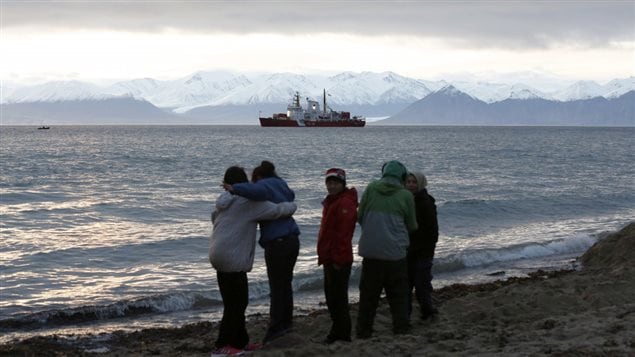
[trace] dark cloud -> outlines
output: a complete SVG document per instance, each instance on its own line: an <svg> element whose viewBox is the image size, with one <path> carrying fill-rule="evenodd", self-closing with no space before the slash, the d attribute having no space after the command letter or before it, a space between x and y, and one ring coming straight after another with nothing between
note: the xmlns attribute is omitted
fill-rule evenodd
<svg viewBox="0 0 635 357"><path fill-rule="evenodd" d="M63 28L110 29L125 31L156 32L173 29L204 33L266 33L297 34L327 32L359 34L374 36L398 34L420 37L437 37L457 46L501 48L536 48L557 46L565 43L583 46L604 46L611 41L633 41L635 37L635 1L602 0L598 1L575 0L531 1L498 0L486 1L330 1L326 0L316 1L239 1L161 1L140 1L6 0L2 4L2 27L30 26Z"/></svg>

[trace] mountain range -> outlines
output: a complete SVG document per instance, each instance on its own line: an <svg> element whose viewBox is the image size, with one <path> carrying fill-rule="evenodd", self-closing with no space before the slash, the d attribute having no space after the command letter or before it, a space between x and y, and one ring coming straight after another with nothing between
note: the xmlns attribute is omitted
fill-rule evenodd
<svg viewBox="0 0 635 357"><path fill-rule="evenodd" d="M106 86L77 81L57 81L24 87L3 80L0 103L2 125L61 124L257 124L258 113L269 115L273 112L284 112L295 91L303 97L321 100L326 88L328 105L338 110L346 110L358 115L387 118L373 123L389 125L411 125L424 124L447 125L590 125L635 126L635 77L613 80L603 85L590 81L579 81L555 91L544 92L521 83L512 84L433 81L405 77L392 72L345 72L332 76L305 75L286 73L251 75L218 71L214 72L198 72L180 79L167 81L145 78L119 82Z"/></svg>

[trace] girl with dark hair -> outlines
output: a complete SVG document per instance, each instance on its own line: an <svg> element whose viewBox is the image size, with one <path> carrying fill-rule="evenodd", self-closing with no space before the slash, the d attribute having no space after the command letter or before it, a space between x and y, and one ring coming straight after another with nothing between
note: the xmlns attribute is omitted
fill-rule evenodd
<svg viewBox="0 0 635 357"><path fill-rule="evenodd" d="M284 217L276 219L260 221L260 235L259 243L264 249L270 293L270 320L268 329L263 342L266 343L289 332L292 326L293 310L293 293L292 289L293 271L299 252L299 239L300 231L293 217ZM237 195L256 201L270 201L276 203L294 201L295 195L284 180L279 177L276 173L274 164L265 160L254 171L255 183L246 183L226 184L224 188Z"/></svg>
<svg viewBox="0 0 635 357"><path fill-rule="evenodd" d="M219 332L212 355L222 355L239 354L246 350L254 350L256 345L248 345L249 339L245 326L245 312L248 302L248 289L247 272L251 271L254 259L257 223L259 220L276 219L282 217L289 217L296 211L296 205L291 202L275 203L264 201L251 201L245 198L226 191L218 197L211 217L213 226L209 250L209 261L217 272L217 280L224 306ZM232 185L248 182L247 175L242 167L232 166L226 170L224 177L224 185Z"/></svg>

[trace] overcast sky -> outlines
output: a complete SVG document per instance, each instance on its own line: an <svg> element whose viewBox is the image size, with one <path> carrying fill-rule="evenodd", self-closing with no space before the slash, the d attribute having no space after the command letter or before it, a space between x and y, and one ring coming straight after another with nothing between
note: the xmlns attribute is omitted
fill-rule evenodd
<svg viewBox="0 0 635 357"><path fill-rule="evenodd" d="M207 70L233 70L244 73L257 72L338 73L344 71L391 71L419 79L477 79L493 81L532 75L551 76L567 80L591 79L601 82L635 75L635 0L463 1L305 1L263 0L259 1L71 0L1 0L0 78L13 81L71 80L114 80L140 78L172 79Z"/></svg>

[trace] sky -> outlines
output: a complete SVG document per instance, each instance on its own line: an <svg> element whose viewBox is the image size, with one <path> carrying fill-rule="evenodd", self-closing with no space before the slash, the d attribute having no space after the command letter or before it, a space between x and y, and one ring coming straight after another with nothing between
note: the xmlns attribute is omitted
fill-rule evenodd
<svg viewBox="0 0 635 357"><path fill-rule="evenodd" d="M430 80L478 80L494 82L528 82L554 78L565 80L593 80L602 84L612 79L635 76L635 0L568 0L402 1L318 0L314 1L258 0L244 1L180 0L0 0L0 80L29 84L55 80L75 80L105 82L139 78L172 79L184 77L198 71L228 70L246 74L253 73L286 72L305 74L333 74L349 71L394 72L408 77Z"/></svg>

